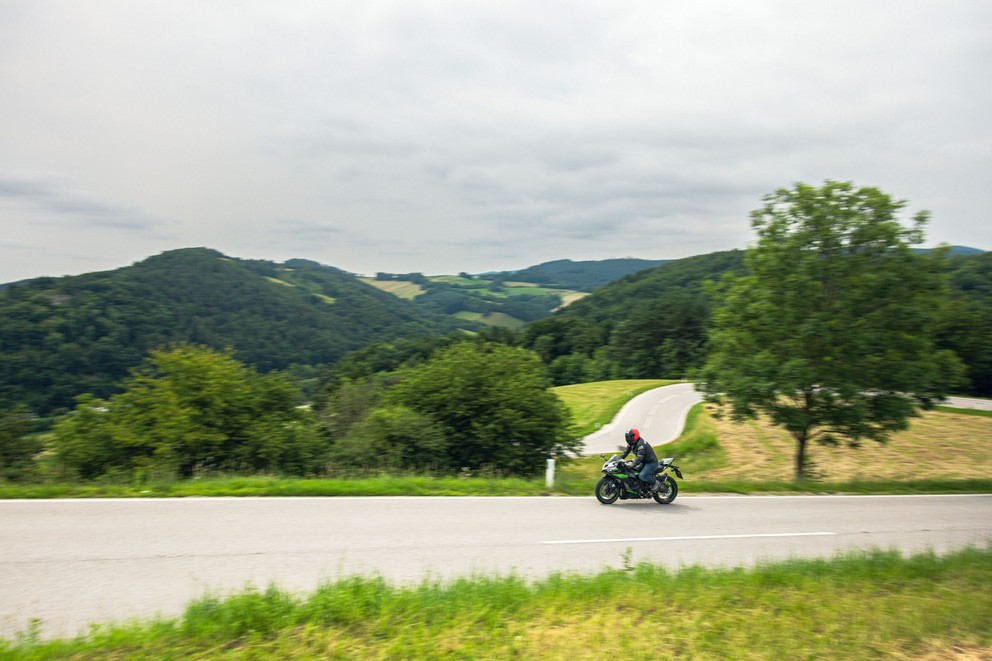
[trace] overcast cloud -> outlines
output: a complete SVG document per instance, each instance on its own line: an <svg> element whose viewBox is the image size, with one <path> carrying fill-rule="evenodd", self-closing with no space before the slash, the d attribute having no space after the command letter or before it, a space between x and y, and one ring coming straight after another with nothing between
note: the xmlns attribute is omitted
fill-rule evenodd
<svg viewBox="0 0 992 661"><path fill-rule="evenodd" d="M424 1L207 2L188 0L4 0L0 8L0 282L117 268L165 250L204 245L236 257L277 260L303 257L358 273L421 271L430 274L515 269L554 259L676 258L747 246L753 241L748 215L766 194L797 181L818 184L829 178L876 186L909 203L906 214L931 210L927 246L943 242L992 250L989 192L992 175L992 4L984 0L824 0L500 2Z"/></svg>

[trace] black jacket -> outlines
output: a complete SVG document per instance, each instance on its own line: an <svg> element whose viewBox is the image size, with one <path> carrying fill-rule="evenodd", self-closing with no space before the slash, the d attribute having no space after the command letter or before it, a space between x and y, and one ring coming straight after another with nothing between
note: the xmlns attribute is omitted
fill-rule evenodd
<svg viewBox="0 0 992 661"><path fill-rule="evenodd" d="M632 452L636 455L633 464L633 470L640 470L646 463L658 462L657 456L651 445L646 442L642 437L637 440L631 445L627 445L620 458L624 458Z"/></svg>

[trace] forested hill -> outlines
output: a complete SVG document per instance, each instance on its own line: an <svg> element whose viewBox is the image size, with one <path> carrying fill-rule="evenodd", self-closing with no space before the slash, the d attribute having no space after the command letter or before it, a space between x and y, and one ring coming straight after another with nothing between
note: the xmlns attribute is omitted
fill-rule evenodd
<svg viewBox="0 0 992 661"><path fill-rule="evenodd" d="M547 262L518 271L504 272L497 274L488 274L484 277L499 276L507 280L515 280L547 286L589 292L633 273L665 264L672 260L651 260L631 258L615 258L595 261L576 261L565 259Z"/></svg>
<svg viewBox="0 0 992 661"><path fill-rule="evenodd" d="M347 272L299 259L284 264L234 259L209 249L195 248L167 252L122 269L60 278L40 278L11 286L0 293L0 408L24 403L40 414L71 406L76 395L87 391L103 398L153 348L180 342L204 344L218 349L233 348L235 357L264 371L299 364L327 364L366 344L434 333L447 333L472 324L441 315L429 316L409 303L364 284Z"/></svg>
<svg viewBox="0 0 992 661"><path fill-rule="evenodd" d="M557 385L612 378L681 378L700 365L704 359L711 304L703 286L705 281L717 281L728 271L741 272L744 267L744 252L734 250L674 260L654 268L627 275L558 311L554 316L530 324L522 333L522 344L536 351L549 366L552 378Z"/></svg>
<svg viewBox="0 0 992 661"><path fill-rule="evenodd" d="M666 296L687 294L693 298L701 296L703 283L708 280L719 280L726 271L739 271L743 269L744 251L732 250L701 255L667 262L659 267L627 275L599 289L589 296L577 301L561 312L562 316L587 318L610 325L624 321L644 313L646 308L658 306Z"/></svg>
<svg viewBox="0 0 992 661"><path fill-rule="evenodd" d="M610 378L681 378L703 365L706 355L712 303L703 283L720 280L726 272L744 273L744 251L726 251L686 258L624 277L561 309L553 316L529 324L521 333L521 344L540 353L557 385ZM953 350L967 366L967 380L960 392L986 397L992 396L992 253L957 247L951 250L946 265L950 286L942 307L934 312L942 319L937 341L938 348Z"/></svg>

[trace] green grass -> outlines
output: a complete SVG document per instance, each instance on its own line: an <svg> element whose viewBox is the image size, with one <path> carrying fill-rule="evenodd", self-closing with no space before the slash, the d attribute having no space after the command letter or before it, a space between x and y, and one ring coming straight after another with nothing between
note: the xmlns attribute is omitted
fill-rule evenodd
<svg viewBox="0 0 992 661"><path fill-rule="evenodd" d="M958 653L986 659L992 650L992 549L968 549L942 556L929 552L906 557L894 552L864 551L822 560L795 560L727 570L686 567L676 571L632 560L630 550L617 558L616 567L596 574L558 574L533 582L514 576L476 576L444 581L428 579L411 586L396 586L380 578L351 577L323 585L308 595L293 595L274 586L227 596L206 596L189 605L179 618L100 625L76 639L42 640L36 629L0 645L0 658L15 660L72 659L600 659L604 658L667 659L842 659L947 658Z"/></svg>
<svg viewBox="0 0 992 661"><path fill-rule="evenodd" d="M935 410L939 411L971 416L988 417L992 417L992 411L988 410L974 409L965 409L942 406L936 406Z"/></svg>
<svg viewBox="0 0 992 661"><path fill-rule="evenodd" d="M654 388L679 382L671 380L645 379L647 380L614 380L555 387L551 390L564 401L571 411L576 429L576 436L584 436L590 434L611 421L627 401L637 395Z"/></svg>

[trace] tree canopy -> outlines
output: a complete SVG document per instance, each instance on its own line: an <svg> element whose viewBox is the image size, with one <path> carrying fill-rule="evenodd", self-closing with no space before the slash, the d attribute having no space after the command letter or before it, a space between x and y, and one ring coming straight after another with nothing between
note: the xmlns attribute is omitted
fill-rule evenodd
<svg viewBox="0 0 992 661"><path fill-rule="evenodd" d="M820 188L800 183L765 197L764 206L752 213L752 226L759 236L757 245L745 252L747 275L727 275L717 293L719 303L714 312L702 387L709 401L727 405L737 420L763 413L790 432L797 442L796 477L806 475L806 446L811 439L834 443L840 437L856 444L860 439L885 440L892 431L904 428L920 406L934 405L959 381L962 366L953 352L934 347L947 291L942 252L920 253L911 248L922 242L928 213L916 213L909 228L902 225L898 214L906 205L875 188L857 188L851 183L828 181Z"/></svg>
<svg viewBox="0 0 992 661"><path fill-rule="evenodd" d="M152 353L144 365L125 382L123 391L104 401L87 394L80 396L75 411L56 423L54 447L61 462L82 478L94 478L109 472L123 474L152 470L186 478L200 471L222 470L279 472L299 475L322 470L325 445L310 415L297 408L299 393L291 383L277 373L262 375L235 360L229 352L218 352L206 347L185 345Z"/></svg>
<svg viewBox="0 0 992 661"><path fill-rule="evenodd" d="M153 350L182 341L221 350L232 347L237 358L265 372L295 365L327 364L371 342L384 342L406 337L450 332L469 323L426 313L407 302L378 290L337 269L297 259L283 265L265 261L232 259L208 248L169 251L118 270L61 278L41 278L0 291L0 409L24 403L40 416L71 407L75 396L86 391L102 399L116 392L116 385Z"/></svg>
<svg viewBox="0 0 992 661"><path fill-rule="evenodd" d="M438 353L424 364L399 370L396 383L386 394L387 402L426 415L441 427L448 438L446 460L451 467L476 469L489 467L515 474L532 474L543 469L545 458L576 450L578 441L571 436L571 416L566 406L549 389L544 367L536 355L524 349L491 343L459 342Z"/></svg>

